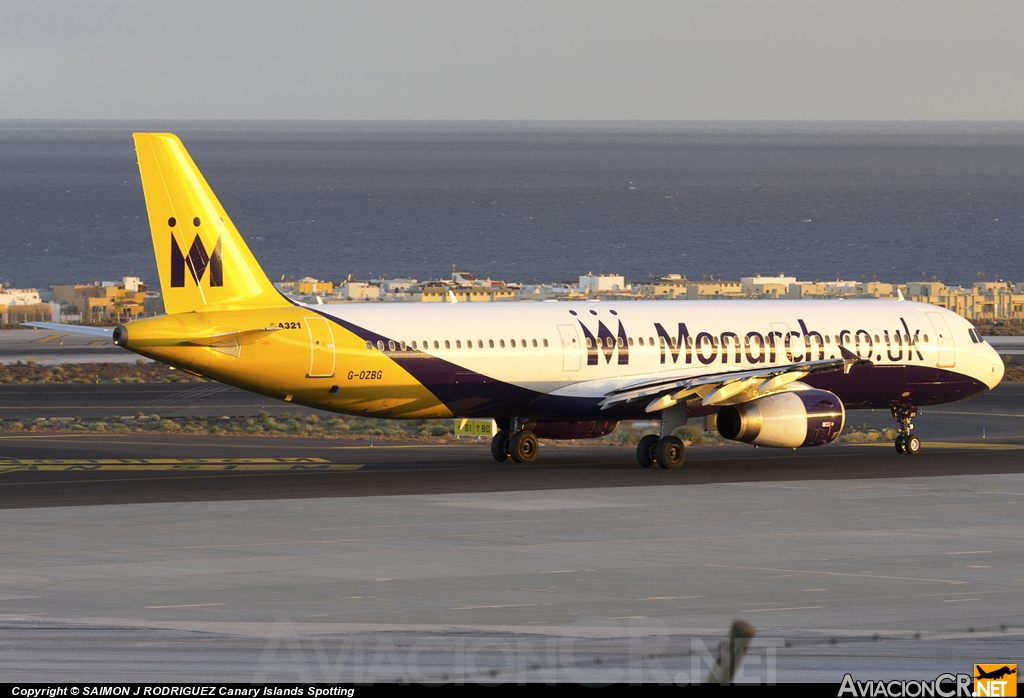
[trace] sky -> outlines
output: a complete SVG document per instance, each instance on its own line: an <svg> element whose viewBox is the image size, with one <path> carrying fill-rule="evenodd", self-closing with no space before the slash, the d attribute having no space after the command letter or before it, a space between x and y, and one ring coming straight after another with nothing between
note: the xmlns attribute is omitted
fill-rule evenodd
<svg viewBox="0 0 1024 698"><path fill-rule="evenodd" d="M1024 2L1008 0L708 1L672 0L440 0L300 1L4 0L0 5L0 119L682 120L1024 120Z"/></svg>

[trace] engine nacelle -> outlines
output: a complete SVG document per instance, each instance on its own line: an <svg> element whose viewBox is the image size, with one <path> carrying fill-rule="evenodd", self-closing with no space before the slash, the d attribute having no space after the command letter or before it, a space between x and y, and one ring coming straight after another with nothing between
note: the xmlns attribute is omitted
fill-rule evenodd
<svg viewBox="0 0 1024 698"><path fill-rule="evenodd" d="M801 390L773 394L744 403L724 407L719 411L717 421L719 433L725 438L763 446L790 448L822 445L834 441L841 434L845 419L845 409L840 399L833 393L822 390Z"/></svg>

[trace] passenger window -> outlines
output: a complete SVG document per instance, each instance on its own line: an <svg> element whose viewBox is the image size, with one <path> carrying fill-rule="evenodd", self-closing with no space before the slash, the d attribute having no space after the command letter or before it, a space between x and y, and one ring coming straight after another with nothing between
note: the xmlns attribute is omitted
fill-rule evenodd
<svg viewBox="0 0 1024 698"><path fill-rule="evenodd" d="M407 347L407 346L404 340L401 340L400 343L400 348L402 351L406 351Z"/></svg>
<svg viewBox="0 0 1024 698"><path fill-rule="evenodd" d="M461 348L461 342L460 340L456 340L455 345L456 343L456 348Z"/></svg>
<svg viewBox="0 0 1024 698"><path fill-rule="evenodd" d="M438 340L434 340L433 343L433 345L435 349L439 349L439 344Z"/></svg>
<svg viewBox="0 0 1024 698"><path fill-rule="evenodd" d="M546 339L543 339L543 345L544 347L548 347L549 345L548 339L544 338Z"/></svg>
<svg viewBox="0 0 1024 698"><path fill-rule="evenodd" d="M383 351L384 351L384 344L382 340L378 340L377 345L378 350Z"/></svg>
<svg viewBox="0 0 1024 698"><path fill-rule="evenodd" d="M446 349L450 349L450 340L445 340L444 343Z"/></svg>
<svg viewBox="0 0 1024 698"><path fill-rule="evenodd" d="M533 339L532 342L532 346L536 348L537 346L538 348L538 343L536 339Z"/></svg>
<svg viewBox="0 0 1024 698"><path fill-rule="evenodd" d="M412 349L415 350L417 349L417 341L415 340L413 340L411 346Z"/></svg>
<svg viewBox="0 0 1024 698"><path fill-rule="evenodd" d="M511 348L515 348L516 346L516 342L513 338L512 340L511 338L510 343Z"/></svg>
<svg viewBox="0 0 1024 698"><path fill-rule="evenodd" d="M505 341L504 339L500 339L499 342L500 348L505 348Z"/></svg>
<svg viewBox="0 0 1024 698"><path fill-rule="evenodd" d="M366 346L367 350L371 350L373 349L373 345L371 341L367 340L366 342Z"/></svg>
<svg viewBox="0 0 1024 698"><path fill-rule="evenodd" d="M585 342L587 349L592 348L592 341L590 337L586 337Z"/></svg>
<svg viewBox="0 0 1024 698"><path fill-rule="evenodd" d="M396 347L396 345L394 341L389 339L388 344L388 349L391 351L395 351Z"/></svg>
<svg viewBox="0 0 1024 698"><path fill-rule="evenodd" d="M493 340L489 340L489 346L490 348L494 348L494 342Z"/></svg>
<svg viewBox="0 0 1024 698"><path fill-rule="evenodd" d="M639 337L638 340L639 347L640 346L644 346L644 341L643 337Z"/></svg>

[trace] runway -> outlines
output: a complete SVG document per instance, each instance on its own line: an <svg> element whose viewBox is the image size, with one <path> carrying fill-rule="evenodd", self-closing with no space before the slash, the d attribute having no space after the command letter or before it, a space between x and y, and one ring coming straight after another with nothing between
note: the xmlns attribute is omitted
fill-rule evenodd
<svg viewBox="0 0 1024 698"><path fill-rule="evenodd" d="M927 410L915 421L926 446L917 457L898 456L890 444L840 444L790 451L734 446L692 447L680 472L638 468L631 447L544 444L534 465L496 464L483 441L437 444L305 438L0 431L0 671L6 680L127 681L389 681L526 683L544 681L691 683L705 678L722 635L736 617L756 625L759 635L743 669L746 682L839 681L847 671L859 680L933 678L941 672L969 672L974 661L1020 661L1024 623L1019 601L1024 583L1024 385L1007 384L977 399ZM256 413L260 397L205 384L1 386L0 416L9 420L65 409L77 416L142 412ZM889 414L856 411L849 420L890 427Z"/></svg>
<svg viewBox="0 0 1024 698"><path fill-rule="evenodd" d="M899 457L889 444L835 444L816 450L785 451L738 446L690 447L686 466L681 471L644 470L636 464L634 450L628 447L543 445L538 462L529 466L494 463L486 442L446 445L393 442L343 441L308 438L277 438L153 435L95 435L17 433L0 435L0 509L78 505L411 495L637 487L673 487L717 483L876 479L992 474L1011 475L1024 473L1024 438L991 441L927 443L924 458Z"/></svg>
<svg viewBox="0 0 1024 698"><path fill-rule="evenodd" d="M5 564L0 572L0 671L12 682L42 675L73 680L213 680L505 682L556 680L683 683L704 679L720 635L737 616L756 624L760 635L742 675L750 681L839 680L847 670L862 678L928 678L944 671L969 671L972 661L1019 656L1024 625L1020 610L1024 439L933 444L916 458L899 457L889 446L847 445L784 452L736 446L692 448L684 471L643 470L633 463L631 448L545 447L535 466L493 464L483 443L437 446L233 437L5 434L0 441L0 526Z"/></svg>

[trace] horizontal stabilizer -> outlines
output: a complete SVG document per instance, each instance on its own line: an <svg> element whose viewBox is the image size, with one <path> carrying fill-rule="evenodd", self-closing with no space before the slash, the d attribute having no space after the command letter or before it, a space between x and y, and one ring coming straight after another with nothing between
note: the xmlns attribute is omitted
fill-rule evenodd
<svg viewBox="0 0 1024 698"><path fill-rule="evenodd" d="M25 326L41 329L51 330L111 338L115 328L111 327L99 327L71 324L39 322L26 322L21 324Z"/></svg>
<svg viewBox="0 0 1024 698"><path fill-rule="evenodd" d="M190 346L219 347L231 342L236 345L254 343L263 335L278 331L280 327L268 327L237 331L193 337L183 336L179 334L173 335L136 337L131 327L120 326L113 336L114 342L120 346L128 346L130 341L134 347L167 347Z"/></svg>
<svg viewBox="0 0 1024 698"><path fill-rule="evenodd" d="M278 331L280 327L267 327L263 328L242 331L225 333L202 338L190 339L186 341L186 343L199 346L210 346L227 342L236 341L243 344L255 341L262 335L268 333Z"/></svg>

